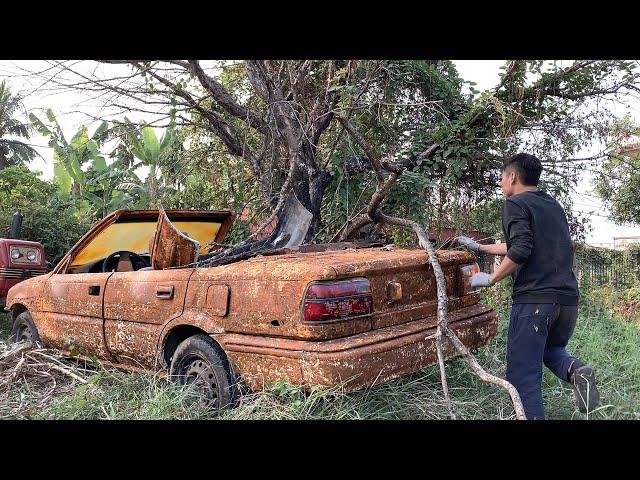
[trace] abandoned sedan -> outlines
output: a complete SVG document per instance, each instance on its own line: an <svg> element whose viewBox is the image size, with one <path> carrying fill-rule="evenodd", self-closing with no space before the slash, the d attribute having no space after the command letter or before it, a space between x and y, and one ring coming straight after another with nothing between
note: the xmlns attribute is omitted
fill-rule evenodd
<svg viewBox="0 0 640 480"><path fill-rule="evenodd" d="M283 380L305 386L343 384L346 391L364 388L417 371L436 362L436 281L424 250L366 246L350 243L297 246L239 254L225 264L206 260L215 256L206 245L221 243L234 218L227 211L185 211L161 210L118 210L95 224L50 273L27 280L9 290L6 308L12 312L14 341L35 340L68 352L93 355L120 368L153 372L164 371L179 384L192 384L213 408L232 405L241 384L257 390L268 382ZM468 348L476 348L496 336L497 313L479 302L479 293L470 291L468 275L478 269L473 254L457 251L437 252L446 278L450 326ZM449 358L457 354L448 342L444 351Z"/></svg>

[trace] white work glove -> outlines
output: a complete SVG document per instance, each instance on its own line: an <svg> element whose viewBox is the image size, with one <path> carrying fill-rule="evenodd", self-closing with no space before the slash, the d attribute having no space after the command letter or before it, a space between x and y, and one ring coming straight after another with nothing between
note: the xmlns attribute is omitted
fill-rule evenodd
<svg viewBox="0 0 640 480"><path fill-rule="evenodd" d="M456 238L456 239L460 245L462 245L471 250L475 252L479 252L480 248L480 244L471 238L469 237L464 236L460 236Z"/></svg>
<svg viewBox="0 0 640 480"><path fill-rule="evenodd" d="M480 272L473 275L470 280L470 286L473 288L490 287L492 284L489 273Z"/></svg>

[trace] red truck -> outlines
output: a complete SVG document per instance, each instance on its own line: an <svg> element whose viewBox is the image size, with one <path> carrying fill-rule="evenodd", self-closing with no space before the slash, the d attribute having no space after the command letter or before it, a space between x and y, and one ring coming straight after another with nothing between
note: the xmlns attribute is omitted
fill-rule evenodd
<svg viewBox="0 0 640 480"><path fill-rule="evenodd" d="M16 239L19 235L22 221L22 216L19 211L14 214L11 230L10 238L0 238L0 311L4 308L8 291L12 287L23 280L47 273L47 264L44 249L42 243Z"/></svg>

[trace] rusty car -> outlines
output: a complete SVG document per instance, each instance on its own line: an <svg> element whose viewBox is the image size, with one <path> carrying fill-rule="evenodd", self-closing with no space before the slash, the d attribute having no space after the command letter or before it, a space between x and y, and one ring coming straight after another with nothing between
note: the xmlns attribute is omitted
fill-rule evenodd
<svg viewBox="0 0 640 480"><path fill-rule="evenodd" d="M9 290L6 309L12 313L14 341L33 340L73 354L92 355L117 368L164 374L179 384L193 386L213 409L232 406L244 388L255 390L270 382L283 380L307 389L314 385L341 386L346 391L355 391L416 372L436 362L436 281L425 250L361 244L353 242L300 245L280 243L270 250L245 248L225 263L211 261L234 220L230 211L163 210L160 206L157 210L117 210L96 223L49 273L24 281ZM479 293L470 289L469 276L479 270L473 253L439 249L438 256L446 278L449 326L470 349L476 349L496 337L498 313L481 303ZM447 359L458 355L448 340L444 345Z"/></svg>

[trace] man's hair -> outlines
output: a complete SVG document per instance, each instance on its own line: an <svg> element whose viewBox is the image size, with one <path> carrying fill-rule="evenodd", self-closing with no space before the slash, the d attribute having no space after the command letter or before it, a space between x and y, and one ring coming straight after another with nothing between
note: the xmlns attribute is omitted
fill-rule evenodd
<svg viewBox="0 0 640 480"><path fill-rule="evenodd" d="M540 176L543 169L542 165L539 159L531 154L523 153L519 153L504 161L501 171L504 171L508 168L512 168L516 173L521 183L528 186L537 186L539 181Z"/></svg>

